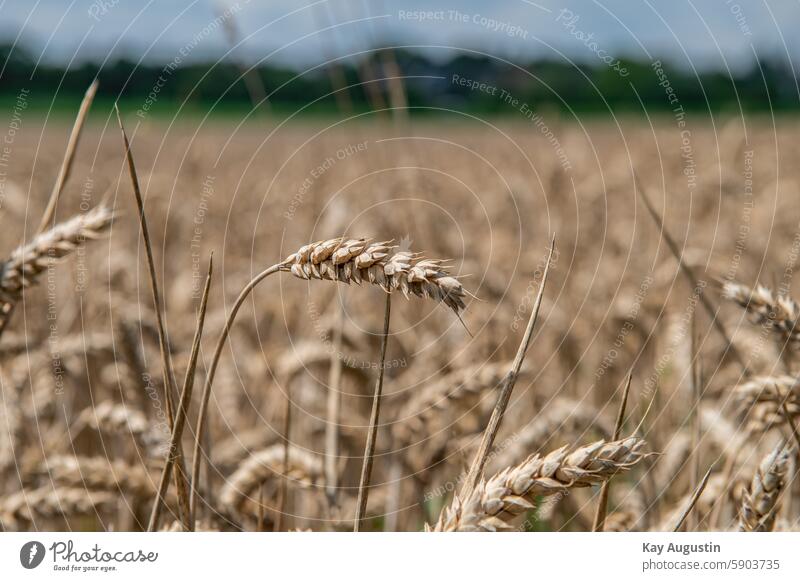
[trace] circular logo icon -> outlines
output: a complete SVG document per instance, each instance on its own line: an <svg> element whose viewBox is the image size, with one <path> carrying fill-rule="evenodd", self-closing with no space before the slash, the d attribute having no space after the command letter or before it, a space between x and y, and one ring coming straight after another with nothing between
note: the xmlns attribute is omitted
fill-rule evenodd
<svg viewBox="0 0 800 581"><path fill-rule="evenodd" d="M30 541L23 545L20 551L20 561L23 567L27 569L33 569L40 565L45 556L45 548L43 544L37 541Z"/></svg>

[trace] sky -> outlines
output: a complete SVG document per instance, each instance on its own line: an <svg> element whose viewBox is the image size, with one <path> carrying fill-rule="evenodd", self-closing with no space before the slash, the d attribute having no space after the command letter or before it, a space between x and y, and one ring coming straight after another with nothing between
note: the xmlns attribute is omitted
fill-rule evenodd
<svg viewBox="0 0 800 581"><path fill-rule="evenodd" d="M136 60L168 62L184 51L186 58L199 60L224 58L230 47L220 22L234 22L239 31L236 53L239 58L301 68L313 66L331 58L355 55L377 45L412 46L434 58L448 58L459 50L477 51L519 62L546 57L588 63L604 58L630 57L647 60L659 59L696 70L727 69L735 72L749 69L757 56L796 61L800 55L800 36L795 32L800 19L800 0L466 0L446 2L439 0L67 0L0 0L0 44L18 43L43 62L70 63L124 56Z"/></svg>

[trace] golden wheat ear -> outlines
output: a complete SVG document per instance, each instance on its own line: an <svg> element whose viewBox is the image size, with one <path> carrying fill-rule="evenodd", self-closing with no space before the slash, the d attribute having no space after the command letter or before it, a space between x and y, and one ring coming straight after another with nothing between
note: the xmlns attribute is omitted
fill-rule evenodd
<svg viewBox="0 0 800 581"><path fill-rule="evenodd" d="M770 531L774 529L778 508L779 499L787 483L786 479L790 456L785 443L781 442L763 460L756 471L749 489L744 495L740 509L739 530L745 532L761 532Z"/></svg>
<svg viewBox="0 0 800 581"><path fill-rule="evenodd" d="M586 487L605 482L617 473L628 470L647 456L642 450L645 444L643 440L633 437L610 442L600 441L569 451L566 446L545 455L534 454L518 465L509 467L487 480L483 480L466 496L460 494L455 496L452 505L442 513L434 528L435 531L492 531L511 530L515 518L534 508L539 497L566 493L569 489Z"/></svg>

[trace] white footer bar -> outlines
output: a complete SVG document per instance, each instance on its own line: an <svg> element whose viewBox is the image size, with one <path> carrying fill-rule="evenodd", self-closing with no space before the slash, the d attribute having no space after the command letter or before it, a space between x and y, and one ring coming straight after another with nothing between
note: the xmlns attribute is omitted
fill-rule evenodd
<svg viewBox="0 0 800 581"><path fill-rule="evenodd" d="M437 579L482 580L512 575L516 578L544 579L553 575L560 579L577 579L600 575L619 581L645 579L800 579L800 533L694 533L672 534L640 533L616 534L565 533L455 534L408 533L156 533L0 533L0 579L104 579L123 580L164 579L168 575L186 575L186 581L220 575L255 574L267 579L382 580Z"/></svg>

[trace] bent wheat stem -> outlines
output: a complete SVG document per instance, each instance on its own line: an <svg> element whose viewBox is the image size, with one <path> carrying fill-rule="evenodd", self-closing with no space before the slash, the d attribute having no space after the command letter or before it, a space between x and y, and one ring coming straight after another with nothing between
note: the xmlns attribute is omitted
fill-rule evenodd
<svg viewBox="0 0 800 581"><path fill-rule="evenodd" d="M195 448L197 453L204 428L208 402L212 385L222 352L239 309L254 288L267 277L277 272L291 272L294 276L306 280L314 279L359 284L365 282L379 286L388 293L394 290L401 291L407 298L411 295L428 298L446 305L458 315L465 307L464 300L466 293L458 280L448 275L442 261L426 259L403 251L390 255L392 248L388 242L372 243L363 238L355 239L335 238L305 245L284 260L261 272L247 284L236 299L217 342L203 391ZM194 482L199 471L200 454L196 454L192 471ZM191 494L190 506L195 501L196 487L193 483L195 492Z"/></svg>

